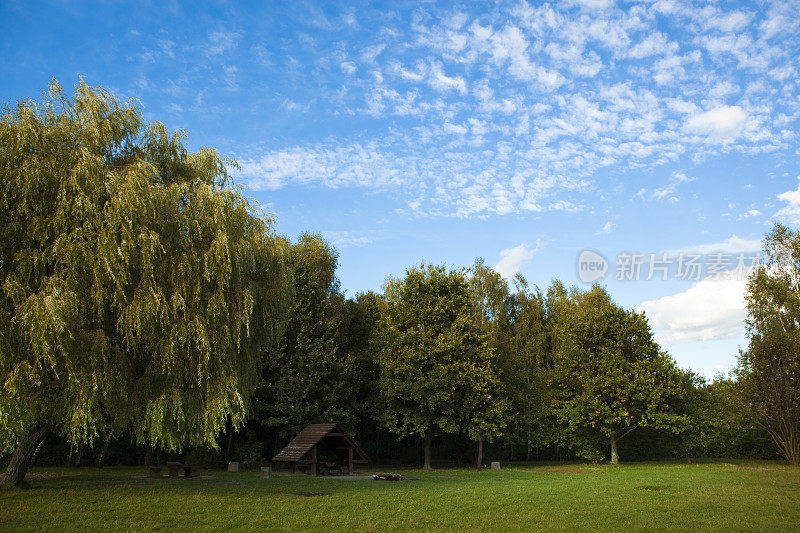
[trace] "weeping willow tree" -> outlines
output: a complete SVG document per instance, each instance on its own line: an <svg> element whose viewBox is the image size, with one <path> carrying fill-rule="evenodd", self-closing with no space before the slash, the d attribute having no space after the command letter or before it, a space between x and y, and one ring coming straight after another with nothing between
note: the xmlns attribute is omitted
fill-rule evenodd
<svg viewBox="0 0 800 533"><path fill-rule="evenodd" d="M0 440L13 454L3 480L8 485L22 482L36 449L48 431L58 431L75 444L89 442L101 432L131 430L139 442L176 451L187 445L216 446L216 437L227 422L240 426L259 371L260 358L280 336L290 291L286 242L273 233L273 223L231 186L226 164L214 149L186 150L184 132L169 132L161 122L147 123L135 103L123 103L104 90L79 82L71 99L55 81L40 103L26 101L4 108L0 129Z"/></svg>

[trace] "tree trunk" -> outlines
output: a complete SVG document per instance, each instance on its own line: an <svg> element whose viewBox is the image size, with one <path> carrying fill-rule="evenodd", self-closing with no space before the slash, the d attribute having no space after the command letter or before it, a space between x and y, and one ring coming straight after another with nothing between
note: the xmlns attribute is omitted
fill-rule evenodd
<svg viewBox="0 0 800 533"><path fill-rule="evenodd" d="M77 451L77 457L75 461L75 467L80 468L81 466L83 448L84 448L82 444L78 446Z"/></svg>
<svg viewBox="0 0 800 533"><path fill-rule="evenodd" d="M26 428L20 441L10 460L2 480L2 484L7 486L12 485L18 486L23 484L25 476L32 465L35 453L39 445L44 439L48 430L48 425L39 425L32 428Z"/></svg>
<svg viewBox="0 0 800 533"><path fill-rule="evenodd" d="M225 456L226 458L226 462L230 462L231 460L232 445L233 439L233 428L232 424L229 419L226 423L227 435L228 436Z"/></svg>
<svg viewBox="0 0 800 533"><path fill-rule="evenodd" d="M532 445L530 440L527 441L526 461L526 462L530 462L532 453Z"/></svg>
<svg viewBox="0 0 800 533"><path fill-rule="evenodd" d="M44 444L45 440L46 439L42 439L42 440L38 445L35 450L31 460L31 465L35 464L37 458Z"/></svg>
<svg viewBox="0 0 800 533"><path fill-rule="evenodd" d="M614 466L619 464L619 457L617 443L617 437L616 432L611 432L610 436L611 454L611 462Z"/></svg>
<svg viewBox="0 0 800 533"><path fill-rule="evenodd" d="M483 451L483 442L482 438L479 438L478 443L477 467L477 470L480 471L482 467Z"/></svg>
<svg viewBox="0 0 800 533"><path fill-rule="evenodd" d="M145 457L145 465L148 469L151 465L152 457L152 453L153 449L152 445L148 445L148 446Z"/></svg>
<svg viewBox="0 0 800 533"><path fill-rule="evenodd" d="M97 465L99 469L103 468L109 446L111 441L113 437L113 432L110 432L102 449L99 457Z"/></svg>
<svg viewBox="0 0 800 533"><path fill-rule="evenodd" d="M424 444L424 459L423 470L431 470L431 453L432 431L430 427L426 432Z"/></svg>

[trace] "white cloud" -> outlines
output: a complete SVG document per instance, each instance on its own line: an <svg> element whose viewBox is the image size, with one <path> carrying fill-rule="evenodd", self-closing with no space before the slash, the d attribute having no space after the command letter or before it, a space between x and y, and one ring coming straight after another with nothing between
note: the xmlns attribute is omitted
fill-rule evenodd
<svg viewBox="0 0 800 533"><path fill-rule="evenodd" d="M526 164L518 163L509 175L507 155L502 151L468 149L461 151L421 146L416 138L391 138L367 143L339 144L321 144L264 152L246 157L239 156L240 170L231 169L233 178L256 190L276 190L287 186L362 187L377 191L388 191L413 198L416 203L413 212L431 215L467 217L528 211L578 210L581 206L557 196L566 191L577 191L586 187L586 182L569 175L550 176L535 160ZM485 125L481 123L470 123L471 131L480 133ZM463 126L453 125L454 133L464 132Z"/></svg>
<svg viewBox="0 0 800 533"><path fill-rule="evenodd" d="M596 235L601 235L610 234L613 228L613 224L611 221L607 221L605 225L596 232Z"/></svg>
<svg viewBox="0 0 800 533"><path fill-rule="evenodd" d="M444 132L460 135L465 135L468 133L468 129L466 126L459 124L453 124L446 122L443 126Z"/></svg>
<svg viewBox="0 0 800 533"><path fill-rule="evenodd" d="M605 9L610 7L615 4L615 0L571 0L570 3L591 9Z"/></svg>
<svg viewBox="0 0 800 533"><path fill-rule="evenodd" d="M687 132L718 138L730 138L738 136L741 132L748 117L747 113L740 106L721 106L705 112L693 115L688 118L685 123L685 128Z"/></svg>
<svg viewBox="0 0 800 533"><path fill-rule="evenodd" d="M664 54L668 52L673 52L677 50L677 44L671 43L663 33L657 32L648 35L641 41L629 49L628 53L629 57L639 59L659 54Z"/></svg>
<svg viewBox="0 0 800 533"><path fill-rule="evenodd" d="M208 42L202 49L203 53L207 56L219 56L236 47L241 36L238 32L234 32L216 31L218 32L213 32L209 35Z"/></svg>
<svg viewBox="0 0 800 533"><path fill-rule="evenodd" d="M778 219L791 224L800 224L800 184L797 189L784 192L777 195L778 199L788 204L775 213L774 218Z"/></svg>
<svg viewBox="0 0 800 533"><path fill-rule="evenodd" d="M394 15L381 19L380 27L355 35L349 29L334 36L321 33L343 27L339 19L329 19L296 50L287 42L286 57L271 59L276 69L289 64L294 84L310 82L318 94L313 108L332 123L354 115L374 117L369 128L334 128L331 137L310 136L280 150L253 149L240 158L246 171L237 175L258 189L302 185L369 188L403 196L405 212L452 216L479 216L551 210L576 211L591 201L584 195L608 191L607 169L667 177L678 162L707 161L731 152L746 156L766 153L795 156L800 115L795 81L797 36L785 26L795 27L792 10L773 5L761 9L697 6L684 0L662 0L652 4L588 0L584 6L517 0L509 9L488 7L478 15L430 4L415 10L410 26ZM636 197L677 203L691 178L678 172L659 186L648 185ZM297 109L292 102L309 100L300 90L277 97L285 109ZM754 217L756 204L748 201L729 216ZM239 39L219 37L220 53ZM310 54L327 42L334 48L329 54ZM348 11L353 20L367 21L360 8ZM636 192L644 182L624 189ZM322 21L322 12L317 9L311 14ZM156 91L157 83L150 83L145 90ZM416 207L408 209L408 197Z"/></svg>
<svg viewBox="0 0 800 533"><path fill-rule="evenodd" d="M324 238L330 242L334 247L338 249L356 247L361 247L373 242L373 239L364 235L359 235L350 231L327 231L322 234Z"/></svg>
<svg viewBox="0 0 800 533"><path fill-rule="evenodd" d="M385 49L386 45L382 43L366 47L361 51L360 56L361 61L367 63L374 63L376 59L381 53Z"/></svg>
<svg viewBox="0 0 800 533"><path fill-rule="evenodd" d="M672 196L677 190L680 185L684 183L688 183L696 180L696 178L687 177L683 172L674 172L667 184L655 190L653 194L653 199L662 200L666 198L673 200L678 198Z"/></svg>
<svg viewBox="0 0 800 533"><path fill-rule="evenodd" d="M512 248L502 250L500 253L500 259L494 267L495 271L505 278L511 278L521 269L522 265L530 261L538 250L539 247L531 249L525 244L521 244Z"/></svg>
<svg viewBox="0 0 800 533"><path fill-rule="evenodd" d="M433 62L430 67L428 82L435 90L445 93L454 90L462 94L467 93L467 87L465 79L460 76L456 76L450 77L445 74L440 63L436 62Z"/></svg>
<svg viewBox="0 0 800 533"><path fill-rule="evenodd" d="M741 253L746 254L760 251L762 247L761 241L756 239L746 239L734 235L723 241L687 246L680 249L669 251L669 255L675 256L681 253L688 253L690 252L702 254L707 254L715 252L724 252L733 254L737 254Z"/></svg>
<svg viewBox="0 0 800 533"><path fill-rule="evenodd" d="M725 277L703 279L685 291L658 299L643 302L640 307L647 315L659 343L665 344L735 338L743 335L746 312L744 293L746 286L746 273L742 270L730 270Z"/></svg>
<svg viewBox="0 0 800 533"><path fill-rule="evenodd" d="M287 98L281 104L281 108L287 111L292 112L298 111L299 112L308 112L311 106L311 103L299 103L294 101Z"/></svg>

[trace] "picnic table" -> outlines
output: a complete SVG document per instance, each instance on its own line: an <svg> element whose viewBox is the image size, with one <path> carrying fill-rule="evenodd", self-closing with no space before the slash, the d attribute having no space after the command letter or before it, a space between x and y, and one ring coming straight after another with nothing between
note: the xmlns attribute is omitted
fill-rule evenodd
<svg viewBox="0 0 800 533"><path fill-rule="evenodd" d="M342 474L343 470L342 466L337 464L334 462L316 462L316 470L317 474L322 476L329 475L333 473ZM305 460L307 461L300 461L296 464L298 469L305 473L311 471L314 463L311 461Z"/></svg>

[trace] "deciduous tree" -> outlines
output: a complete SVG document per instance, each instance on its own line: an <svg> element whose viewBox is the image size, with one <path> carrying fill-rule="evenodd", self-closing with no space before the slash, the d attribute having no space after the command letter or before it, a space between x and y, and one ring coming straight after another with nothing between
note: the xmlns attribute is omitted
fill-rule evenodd
<svg viewBox="0 0 800 533"><path fill-rule="evenodd" d="M388 307L379 340L379 359L381 366L381 392L384 408L382 415L385 426L397 435L419 434L425 437L424 467L429 470L432 435L437 428L446 433L465 431L476 441L492 438L499 433L502 409L498 382L493 363L494 356L487 339L474 320L474 311L467 279L464 271L447 271L444 267L423 265L408 270L404 280L396 280L388 284L386 292Z"/></svg>
<svg viewBox="0 0 800 533"><path fill-rule="evenodd" d="M749 281L746 296L748 313L747 326L750 338L748 350L741 352L738 375L743 402L752 420L769 435L783 456L793 465L800 465L800 233L782 225L776 225L764 241L765 263L756 270Z"/></svg>
<svg viewBox="0 0 800 533"><path fill-rule="evenodd" d="M169 132L160 122L146 123L138 106L121 102L104 90L79 82L71 99L55 81L41 104L27 101L5 108L0 124L0 359L0 432L17 446L4 478L6 483L21 483L35 450L48 430L62 433L73 443L92 441L101 425L109 431L131 430L140 442L175 450L187 444L213 446L226 419L240 425L264 349L277 338L283 323L288 289L283 241L272 234L272 219L263 216L237 191L230 187L226 162L211 148L188 152L183 132Z"/></svg>
<svg viewBox="0 0 800 533"><path fill-rule="evenodd" d="M614 304L605 290L597 285L587 292L572 291L572 304L559 323L555 353L554 410L578 445L582 438L592 438L601 435L608 439L611 451L611 463L619 463L618 441L637 427L646 426L677 431L681 431L686 418L675 410L675 400L681 393L679 372L671 358L654 342L646 317L642 314L625 310Z"/></svg>

